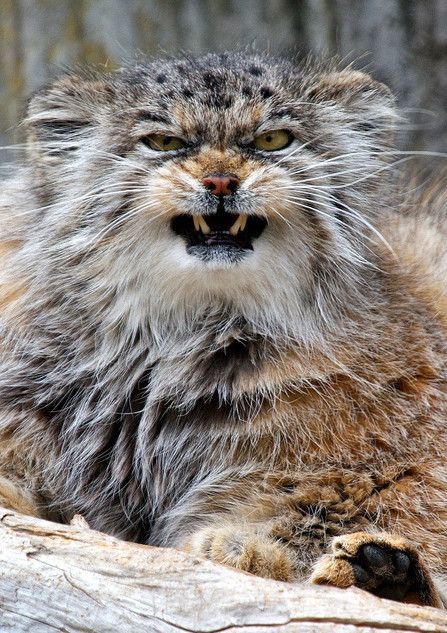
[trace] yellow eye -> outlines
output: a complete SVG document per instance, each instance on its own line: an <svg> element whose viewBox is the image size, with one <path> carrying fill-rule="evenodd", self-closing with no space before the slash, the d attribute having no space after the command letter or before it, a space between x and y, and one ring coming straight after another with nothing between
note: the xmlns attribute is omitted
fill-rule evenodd
<svg viewBox="0 0 447 633"><path fill-rule="evenodd" d="M168 136L161 134L153 134L143 137L141 140L152 149L158 151L170 151L177 150L182 148L186 145L183 140L177 137L172 136Z"/></svg>
<svg viewBox="0 0 447 633"><path fill-rule="evenodd" d="M293 135L286 130L273 130L275 131L270 131L255 137L253 143L256 149L264 151L274 151L282 149L288 146L293 140Z"/></svg>

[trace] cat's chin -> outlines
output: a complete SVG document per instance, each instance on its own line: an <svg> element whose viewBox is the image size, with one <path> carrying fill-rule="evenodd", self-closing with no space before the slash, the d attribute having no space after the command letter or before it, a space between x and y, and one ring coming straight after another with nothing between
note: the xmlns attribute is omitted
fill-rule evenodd
<svg viewBox="0 0 447 633"><path fill-rule="evenodd" d="M187 254L199 259L204 263L209 264L213 267L225 267L230 264L238 264L250 254L253 250L253 248L242 248L223 240L211 245L203 245L203 244L187 246Z"/></svg>

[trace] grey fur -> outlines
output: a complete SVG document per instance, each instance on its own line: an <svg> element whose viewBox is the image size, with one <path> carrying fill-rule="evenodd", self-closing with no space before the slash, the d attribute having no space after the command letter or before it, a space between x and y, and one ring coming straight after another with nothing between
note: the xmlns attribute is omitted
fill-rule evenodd
<svg viewBox="0 0 447 633"><path fill-rule="evenodd" d="M360 313L379 320L381 272L369 243L376 238L372 224L393 198L387 154L395 110L387 89L363 75L350 85L332 86L336 67L295 63L256 55L229 54L146 62L103 77L63 78L32 97L26 122L29 138L26 161L10 184L3 203L3 240L23 240L1 278L23 280L26 288L14 306L14 319L5 318L0 363L0 406L3 411L2 428L32 440L33 446L45 447L47 458L35 480L45 505L64 520L80 511L92 526L129 539L167 545L214 513L207 500L270 468L255 448L259 432L251 423L260 412L275 406L278 389L262 379L265 365L274 363L291 349L308 358L317 350L335 360L335 349L349 344ZM187 259L181 239L171 233L166 219L174 208L186 214L203 207L203 192L192 176L184 176L190 191L177 196L178 180L167 186L175 165L197 155L204 145L254 162L253 180L236 201L245 212L268 216L269 228L257 243L254 256L239 264L208 269ZM255 155L242 144L274 120L294 131L299 139L293 155ZM190 138L192 149L173 157L151 155L138 139L160 127ZM272 464L286 439L280 429L272 432ZM314 377L299 374L288 377L290 388L309 384ZM40 422L31 428L18 412L35 412ZM163 177L165 202L153 195ZM264 189L255 181L266 176L273 179ZM228 511L236 501L232 495L220 511ZM304 197L302 207L285 199ZM301 194L293 185L301 181Z"/></svg>

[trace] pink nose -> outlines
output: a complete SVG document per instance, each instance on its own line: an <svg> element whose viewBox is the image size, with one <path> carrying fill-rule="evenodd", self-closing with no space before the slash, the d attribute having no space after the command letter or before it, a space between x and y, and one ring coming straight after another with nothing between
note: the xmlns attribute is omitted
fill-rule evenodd
<svg viewBox="0 0 447 633"><path fill-rule="evenodd" d="M232 194L236 191L241 181L235 175L222 174L213 174L202 179L202 183L213 195L220 196L224 196Z"/></svg>

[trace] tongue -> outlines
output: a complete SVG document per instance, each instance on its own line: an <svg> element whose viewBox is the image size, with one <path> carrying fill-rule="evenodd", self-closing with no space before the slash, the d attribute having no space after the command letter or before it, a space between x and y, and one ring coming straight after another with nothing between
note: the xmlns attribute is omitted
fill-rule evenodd
<svg viewBox="0 0 447 633"><path fill-rule="evenodd" d="M231 234L220 232L216 232L209 235L205 237L205 243L208 245L217 245L215 244L224 245L228 245L235 246L236 242L235 238L230 235Z"/></svg>

